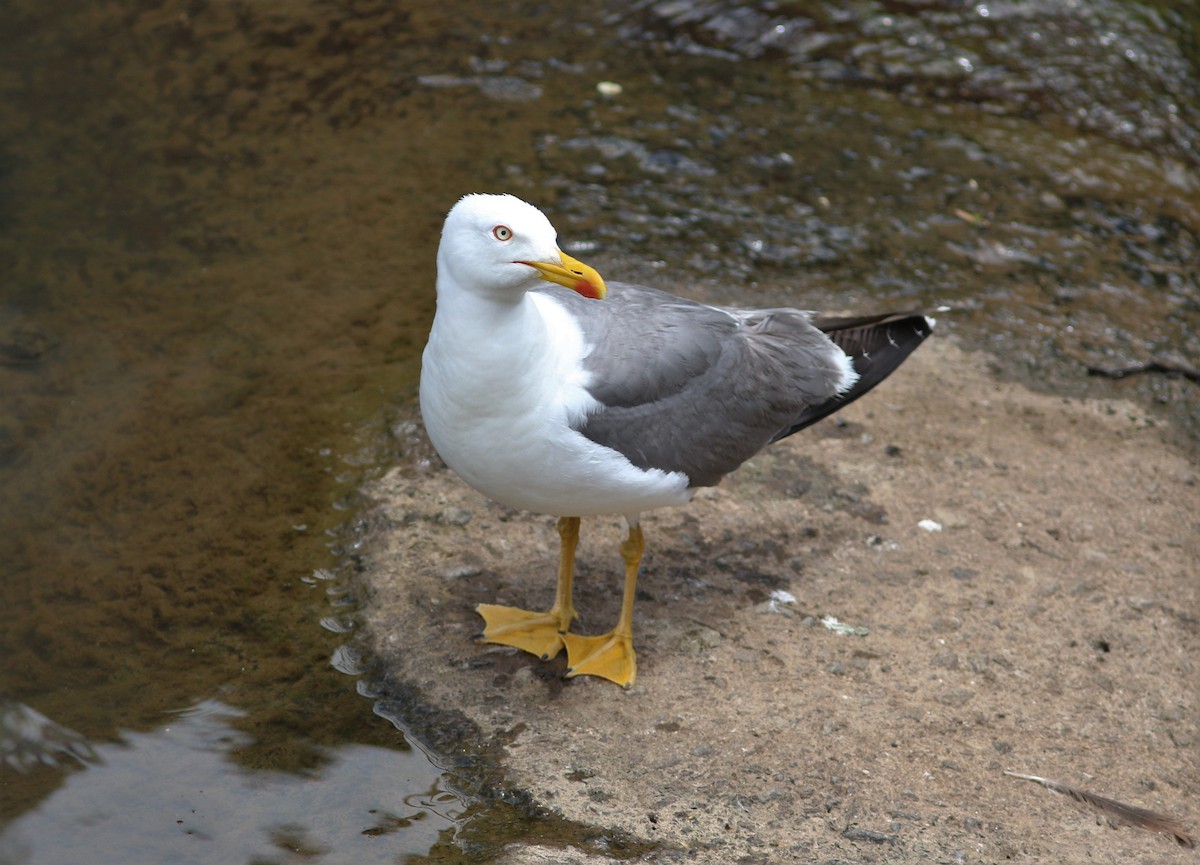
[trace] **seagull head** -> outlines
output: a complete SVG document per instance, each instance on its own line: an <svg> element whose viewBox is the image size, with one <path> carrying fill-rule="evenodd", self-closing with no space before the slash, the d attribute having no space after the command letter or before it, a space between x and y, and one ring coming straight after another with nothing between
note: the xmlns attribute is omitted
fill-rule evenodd
<svg viewBox="0 0 1200 865"><path fill-rule="evenodd" d="M565 286L588 298L603 299L606 293L604 281L594 269L564 253L557 247L557 233L547 218L539 209L511 195L470 194L459 200L446 217L438 252L439 277L447 278L462 289L487 296L516 298L543 280Z"/></svg>

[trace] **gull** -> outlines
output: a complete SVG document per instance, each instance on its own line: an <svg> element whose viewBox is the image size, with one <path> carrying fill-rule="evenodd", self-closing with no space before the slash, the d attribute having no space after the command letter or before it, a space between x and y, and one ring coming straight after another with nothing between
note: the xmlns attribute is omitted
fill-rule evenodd
<svg viewBox="0 0 1200 865"><path fill-rule="evenodd" d="M560 251L555 228L538 208L511 195L469 194L457 202L446 217L437 254L437 309L422 360L420 407L429 438L444 462L475 490L510 507L557 516L561 547L555 600L546 612L480 603L484 641L515 647L548 660L566 649L569 676L595 675L629 688L637 677L633 615L638 570L646 546L639 515L649 510L686 504L700 487L711 486L767 446L837 411L881 382L932 332L933 320L915 312L829 319L796 308L744 309L712 306L644 286L604 281L595 269ZM629 532L620 548L625 576L621 612L613 630L595 637L572 633L574 556L582 517L623 515Z"/></svg>

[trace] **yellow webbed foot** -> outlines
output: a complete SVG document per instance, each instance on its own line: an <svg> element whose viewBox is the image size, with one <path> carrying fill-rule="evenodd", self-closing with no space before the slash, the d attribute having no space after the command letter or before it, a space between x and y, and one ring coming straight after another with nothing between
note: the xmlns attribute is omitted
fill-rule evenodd
<svg viewBox="0 0 1200 865"><path fill-rule="evenodd" d="M590 675L607 679L625 688L631 687L636 679L637 667L631 636L614 632L597 636L562 635L569 655L567 677Z"/></svg>
<svg viewBox="0 0 1200 865"><path fill-rule="evenodd" d="M479 603L476 609L486 623L481 637L484 642L511 646L533 654L544 660L553 659L564 646L561 616L553 611L539 613L512 607Z"/></svg>

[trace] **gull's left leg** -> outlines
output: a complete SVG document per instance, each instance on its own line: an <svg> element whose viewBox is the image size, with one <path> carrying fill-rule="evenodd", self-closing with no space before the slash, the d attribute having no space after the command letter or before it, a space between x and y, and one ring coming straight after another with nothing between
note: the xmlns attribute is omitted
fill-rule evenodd
<svg viewBox="0 0 1200 865"><path fill-rule="evenodd" d="M566 676L591 675L605 678L628 689L636 680L636 657L632 643L632 619L639 565L645 549L644 535L636 520L631 520L628 537L620 548L625 567L625 580L622 607L617 625L611 632L597 636L564 635L569 667Z"/></svg>
<svg viewBox="0 0 1200 865"><path fill-rule="evenodd" d="M548 612L537 612L499 605L479 604L475 610L484 618L485 628L481 636L482 641L516 647L546 660L554 658L564 646L564 640L571 622L576 616L572 601L574 557L579 535L580 517L563 517L558 520L557 526L561 541L559 574L554 604Z"/></svg>

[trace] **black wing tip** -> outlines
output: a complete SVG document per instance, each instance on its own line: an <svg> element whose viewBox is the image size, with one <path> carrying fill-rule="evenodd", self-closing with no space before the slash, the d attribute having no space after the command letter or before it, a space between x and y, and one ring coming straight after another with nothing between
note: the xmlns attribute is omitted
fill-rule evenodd
<svg viewBox="0 0 1200 865"><path fill-rule="evenodd" d="M859 378L847 391L824 402L806 409L796 421L773 437L771 441L777 441L803 429L843 408L867 393L893 373L921 343L933 333L937 323L934 317L923 312L910 311L855 317L816 318L813 323L850 357Z"/></svg>

